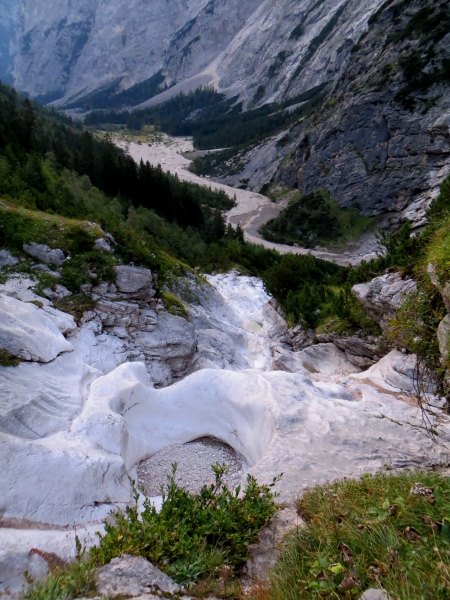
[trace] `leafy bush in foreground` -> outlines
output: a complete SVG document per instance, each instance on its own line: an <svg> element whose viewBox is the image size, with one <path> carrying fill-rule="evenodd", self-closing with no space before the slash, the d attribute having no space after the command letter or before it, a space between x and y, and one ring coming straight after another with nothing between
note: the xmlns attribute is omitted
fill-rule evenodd
<svg viewBox="0 0 450 600"><path fill-rule="evenodd" d="M142 513L138 508L139 494L135 488L135 504L124 511L115 513L113 523L105 521L105 535L100 535L99 546L91 549L86 557L79 546L77 561L62 568L55 569L44 581L33 584L23 596L24 600L68 600L85 595L95 590L95 570L114 558L126 554L130 554L145 557L180 583L189 584L213 576L219 567L225 566L232 572L238 573L246 560L248 547L255 539L258 532L276 512L274 487L279 478L275 478L270 485L260 484L248 474L246 488L241 492L240 485L233 491L224 485L225 464L212 466L215 477L215 482L202 488L198 494L191 493L178 486L175 481L176 464L163 492L164 504L158 513L147 497Z"/></svg>
<svg viewBox="0 0 450 600"><path fill-rule="evenodd" d="M198 494L192 494L175 484L175 466L163 496L164 501L161 511L157 512L148 499L144 502L144 510L140 514L137 506L138 494L135 495L136 504L117 514L114 525L106 524L106 533L100 540L99 547L92 551L100 565L108 562L114 557L125 553L141 555L164 570L178 582L191 582L211 575L217 567L226 564L238 569L245 563L248 547L254 540L259 530L276 512L273 489L277 479L269 485L259 485L252 476L248 476L247 485L241 496L240 485L233 491L228 489L223 482L225 466L214 465L215 482L202 488Z"/></svg>

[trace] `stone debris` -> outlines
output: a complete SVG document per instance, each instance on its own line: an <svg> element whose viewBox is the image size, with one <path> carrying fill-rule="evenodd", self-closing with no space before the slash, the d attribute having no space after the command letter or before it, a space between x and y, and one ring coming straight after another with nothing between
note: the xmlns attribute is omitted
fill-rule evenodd
<svg viewBox="0 0 450 600"><path fill-rule="evenodd" d="M167 447L140 463L138 469L139 484L143 486L147 495L151 497L160 495L162 486L166 486L168 477L172 472L172 465L177 464L175 480L177 484L191 492L197 493L204 484L213 484L215 479L211 466L215 464L226 464L227 472L224 478L224 483L230 488L235 488L240 482L247 465L244 459L240 456L229 446L211 438L202 438L185 444L175 444Z"/></svg>
<svg viewBox="0 0 450 600"><path fill-rule="evenodd" d="M67 288L60 284L56 284L54 288L45 288L42 293L46 297L52 300L61 300L68 297L72 295L72 294Z"/></svg>
<svg viewBox="0 0 450 600"><path fill-rule="evenodd" d="M125 555L114 559L108 564L103 567L97 572L96 581L97 590L100 594L108 596L112 598L119 596L136 597L159 590L162 592L173 594L180 591L180 587L168 576L144 558L130 555Z"/></svg>

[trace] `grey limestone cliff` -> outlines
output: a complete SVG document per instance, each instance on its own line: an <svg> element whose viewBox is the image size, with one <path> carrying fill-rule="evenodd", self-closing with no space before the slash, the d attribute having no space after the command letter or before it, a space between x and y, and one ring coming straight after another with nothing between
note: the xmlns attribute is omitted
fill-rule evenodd
<svg viewBox="0 0 450 600"><path fill-rule="evenodd" d="M445 26L438 30L438 23L450 25L450 12L437 1L428 2L426 10L420 0L406 2L399 0L392 2L374 19L368 32L354 51L349 67L330 93L323 108L297 127L297 139L290 157L279 170L278 179L299 187L305 194L319 187L328 189L340 205L357 207L367 215L382 215L390 211L421 225L424 219L424 208L438 192L438 186L450 168L450 93L448 69L450 58L450 35Z"/></svg>
<svg viewBox="0 0 450 600"><path fill-rule="evenodd" d="M151 3L135 0L125 3L116 0L106 3L95 0L81 0L75 4L69 1L14 0L20 7L20 18L14 31L13 82L19 89L48 100L62 97L66 100L103 89L118 90L127 88L160 72L163 81L160 89L174 85L174 93L196 85L210 83L231 96L237 95L248 105L289 98L319 84L335 79L343 70L349 59L351 49L367 28L367 21L383 0L278 0L252 0L219 2L215 0L155 0Z"/></svg>

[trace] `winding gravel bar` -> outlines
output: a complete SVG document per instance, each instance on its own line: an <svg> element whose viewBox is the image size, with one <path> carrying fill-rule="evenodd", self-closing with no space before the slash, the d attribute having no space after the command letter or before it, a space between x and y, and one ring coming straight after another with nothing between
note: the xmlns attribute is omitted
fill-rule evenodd
<svg viewBox="0 0 450 600"><path fill-rule="evenodd" d="M358 239L349 244L339 252L335 252L322 248L311 249L270 242L264 239L259 232L259 228L271 219L275 218L286 205L285 201L275 204L267 197L253 191L236 188L217 182L208 177L200 177L189 170L192 161L187 157L195 150L191 137L172 137L161 133L159 139L151 143L141 142L130 142L117 137L113 140L117 146L124 150L139 164L140 160L147 161L154 166L160 166L162 170L178 176L181 181L185 181L204 186L217 191L222 191L237 202L235 206L225 214L227 222L235 226L240 224L244 232L244 236L247 241L277 251L282 254L293 254L310 255L345 266L360 264L364 260L369 260L378 256L382 249L375 232L366 232Z"/></svg>
<svg viewBox="0 0 450 600"><path fill-rule="evenodd" d="M228 467L228 471L224 478L225 484L230 488L235 488L241 480L244 472L248 467L244 459L229 446L213 438L206 437L184 444L176 444L169 446L140 463L138 467L138 482L144 489L147 496L153 497L161 495L161 487L166 486L168 477L172 471L172 465L176 463L177 467L175 480L180 486L189 491L195 493L199 491L203 485L213 483L215 478L210 465L224 464Z"/></svg>

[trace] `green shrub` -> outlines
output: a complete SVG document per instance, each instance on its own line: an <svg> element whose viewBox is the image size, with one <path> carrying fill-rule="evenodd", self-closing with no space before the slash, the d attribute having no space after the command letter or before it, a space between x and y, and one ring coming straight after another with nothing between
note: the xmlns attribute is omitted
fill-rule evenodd
<svg viewBox="0 0 450 600"><path fill-rule="evenodd" d="M307 247L313 247L317 244L335 242L344 242L357 237L373 223L372 219L362 216L354 209L343 209L330 197L329 193L322 189L291 201L287 208L280 212L278 216L261 227L261 232L266 240L292 245L297 244Z"/></svg>
<svg viewBox="0 0 450 600"><path fill-rule="evenodd" d="M417 377L418 392L420 392L421 382L433 380L439 385L442 381L444 373L442 368L437 333L437 329L440 322L444 317L446 312L442 299L438 291L429 281L424 280L419 283L418 290L407 297L405 301L389 324L389 328L387 332L387 337L396 344L400 344L417 355L419 359Z"/></svg>
<svg viewBox="0 0 450 600"><path fill-rule="evenodd" d="M32 583L30 587L22 596L23 600L71 600L78 597L86 596L95 590L95 564L90 560L83 561L79 556L75 562L64 567L54 569L46 579L40 582Z"/></svg>
<svg viewBox="0 0 450 600"><path fill-rule="evenodd" d="M164 290L161 295L164 305L167 311L173 315L180 316L186 319L188 318L188 313L182 301L178 298L169 292Z"/></svg>
<svg viewBox="0 0 450 600"><path fill-rule="evenodd" d="M144 508L142 512L138 509L139 492L134 488L135 503L124 511L113 513L114 519L104 520L105 534L99 536L99 545L86 553L77 541L77 561L64 567L57 568L42 582L32 583L22 600L70 600L95 593L95 571L116 557L127 554L145 557L180 583L191 584L214 575L221 565L232 573L238 573L246 560L248 547L255 539L259 530L272 518L276 511L273 488L280 477L275 478L270 485L259 485L253 477L248 475L245 490L238 486L233 491L226 487L223 480L226 469L225 465L211 466L215 476L214 484L203 486L198 494L192 494L175 484L176 464L166 486L162 491L164 504L158 513L147 497L144 501Z"/></svg>
<svg viewBox="0 0 450 600"><path fill-rule="evenodd" d="M97 251L92 251L74 256L64 262L61 271L61 283L73 292L78 292L81 285L86 284L91 282L91 275L95 273L97 282L104 281L113 281L115 277L114 267L116 263L115 259L111 255L103 254Z"/></svg>
<svg viewBox="0 0 450 600"><path fill-rule="evenodd" d="M92 553L98 563L103 564L124 553L141 555L157 565L180 583L190 583L213 574L218 566L226 564L238 570L242 567L246 559L248 546L254 541L259 530L276 512L272 488L278 480L269 485L260 485L249 474L246 487L242 494L239 486L232 492L222 482L226 467L217 465L213 469L215 476L215 483L204 487L195 495L179 487L175 482L175 466L163 495L164 501L161 511L157 512L148 499L144 502L144 511L140 514L137 506L138 494L134 495L137 502L123 512L116 513L114 525L106 523L106 532Z"/></svg>

